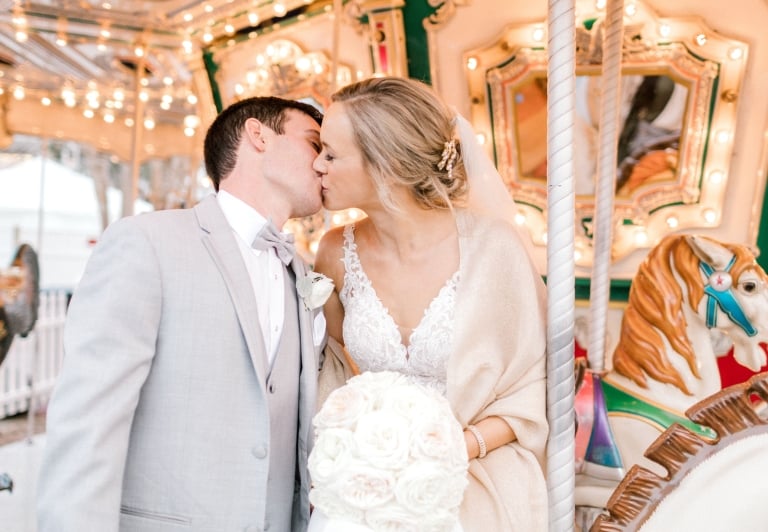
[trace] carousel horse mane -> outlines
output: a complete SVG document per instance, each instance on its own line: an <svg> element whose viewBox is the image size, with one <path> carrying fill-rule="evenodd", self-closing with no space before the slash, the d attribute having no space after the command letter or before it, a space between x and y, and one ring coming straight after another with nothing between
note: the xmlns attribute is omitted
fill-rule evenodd
<svg viewBox="0 0 768 532"><path fill-rule="evenodd" d="M704 294L704 286L699 268L699 260L689 245L685 235L670 235L654 247L640 266L631 286L628 303L623 316L619 341L613 356L613 367L616 372L630 379L643 388L647 388L646 375L657 381L674 385L686 394L691 395L681 376L670 362L662 336L666 338L670 345L687 363L691 371L696 377L700 377L696 362L696 355L686 331L687 323L682 307L686 302L695 313ZM735 284L741 274L747 269L755 267L755 256L746 246L717 242L735 254L736 261L731 271ZM687 297L676 277L675 272L681 278L687 290Z"/></svg>

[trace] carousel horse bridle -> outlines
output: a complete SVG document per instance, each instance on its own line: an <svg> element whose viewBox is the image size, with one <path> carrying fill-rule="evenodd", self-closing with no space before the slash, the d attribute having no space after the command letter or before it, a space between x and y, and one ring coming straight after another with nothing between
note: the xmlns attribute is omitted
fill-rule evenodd
<svg viewBox="0 0 768 532"><path fill-rule="evenodd" d="M707 283L704 288L707 297L706 326L711 329L716 326L716 312L718 307L729 316L731 320L739 326L749 337L757 335L757 329L752 325L734 296L732 276L729 272L736 260L735 254L723 271L716 270L702 259L699 264L701 270L707 278Z"/></svg>

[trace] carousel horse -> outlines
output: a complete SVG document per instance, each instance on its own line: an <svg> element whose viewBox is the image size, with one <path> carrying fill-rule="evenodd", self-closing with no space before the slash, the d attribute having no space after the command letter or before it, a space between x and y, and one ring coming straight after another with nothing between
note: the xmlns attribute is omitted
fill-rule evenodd
<svg viewBox="0 0 768 532"><path fill-rule="evenodd" d="M33 329L37 319L39 300L39 267L37 254L32 247L27 244L22 244L18 249L8 269L0 269L0 364L1 366L16 335L23 337L27 336ZM13 487L13 481L7 473L0 473L0 491L7 490L12 493Z"/></svg>
<svg viewBox="0 0 768 532"><path fill-rule="evenodd" d="M26 337L36 324L39 301L39 268L37 254L29 244L22 244L18 249L8 269L0 269L0 365L4 361L15 335Z"/></svg>
<svg viewBox="0 0 768 532"><path fill-rule="evenodd" d="M754 254L747 246L723 243L704 237L688 235L670 235L654 247L640 266L632 284L622 321L620 337L612 358L612 370L602 373L586 372L577 394L590 393L594 410L588 424L580 423L579 430L589 430L585 454L577 462L576 486L577 524L586 525L605 508L610 496L627 471L636 463L659 475L665 474L664 468L644 456L646 449L664 431L675 424L710 442L718 436L712 428L686 418L685 413L691 406L721 390L720 376L712 339L713 333L727 335L733 346L735 360L756 373L766 364L766 353L762 346L768 339L768 276L756 262Z"/></svg>
<svg viewBox="0 0 768 532"><path fill-rule="evenodd" d="M717 434L714 440L704 438L678 424L671 426L650 446L646 455L665 469L665 474L660 476L638 465L632 467L608 502L608 512L598 517L591 530L595 532L621 532L625 531L664 532L671 530L764 530L768 521L768 508L759 497L749 496L762 488L768 469L768 424L763 406L768 400L768 371L754 376L747 382L730 386L696 404L686 412L687 417L698 424L710 427Z"/></svg>

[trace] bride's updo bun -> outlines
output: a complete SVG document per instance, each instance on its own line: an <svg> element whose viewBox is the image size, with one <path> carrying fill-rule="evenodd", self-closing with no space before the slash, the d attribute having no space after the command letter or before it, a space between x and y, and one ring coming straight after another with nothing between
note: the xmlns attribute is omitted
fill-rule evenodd
<svg viewBox="0 0 768 532"><path fill-rule="evenodd" d="M332 96L332 101L342 103L351 119L354 136L362 152L364 162L376 185L382 203L391 209L398 209L390 193L394 186L406 187L417 202L425 208L446 209L465 198L467 191L467 179L459 141L454 132L454 113L429 86L419 81L395 77L380 77L365 80L342 88Z"/></svg>

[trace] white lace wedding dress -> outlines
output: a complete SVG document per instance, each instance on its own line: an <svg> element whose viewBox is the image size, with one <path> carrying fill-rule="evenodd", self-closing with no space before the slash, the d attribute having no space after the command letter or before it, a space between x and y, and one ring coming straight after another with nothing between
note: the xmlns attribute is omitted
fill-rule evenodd
<svg viewBox="0 0 768 532"><path fill-rule="evenodd" d="M381 301L361 265L354 239L354 224L345 227L344 234L345 239L343 260L345 267L344 285L340 293L340 298L345 310L343 329L344 343L350 355L358 365L361 372L370 371L397 371L410 377L416 382L432 387L444 395L446 390L447 364L453 341L456 290L459 279L458 271L449 279L425 310L420 323L412 331L406 345L403 341L398 325ZM311 517L308 532L371 532L371 527L327 518L316 508ZM452 532L462 532L458 522Z"/></svg>

